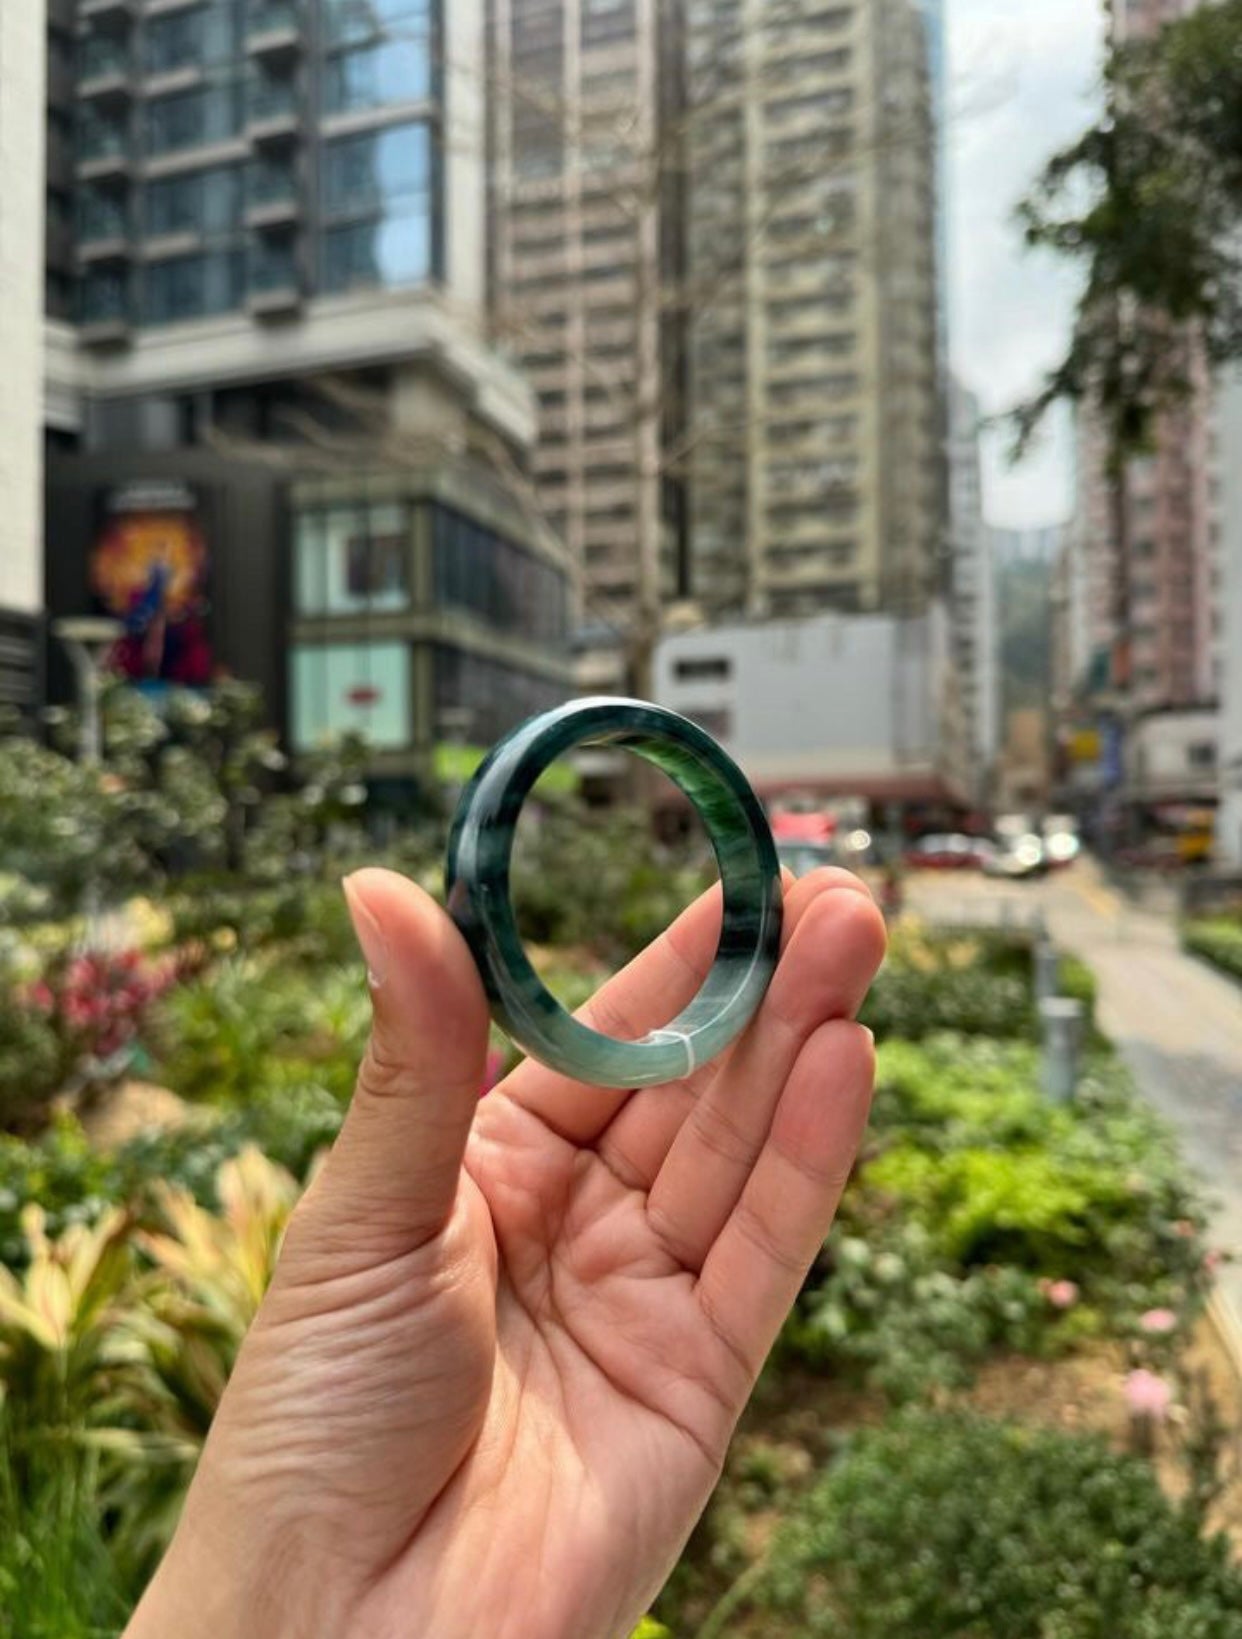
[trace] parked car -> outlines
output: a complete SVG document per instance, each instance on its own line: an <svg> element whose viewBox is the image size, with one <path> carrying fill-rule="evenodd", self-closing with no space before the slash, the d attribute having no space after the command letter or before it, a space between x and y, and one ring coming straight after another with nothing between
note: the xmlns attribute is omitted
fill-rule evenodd
<svg viewBox="0 0 1242 1639"><path fill-rule="evenodd" d="M986 850L982 864L983 872L990 877L1018 880L1043 875L1049 867L1049 856L1042 839L1033 832L1022 835L1006 837Z"/></svg>
<svg viewBox="0 0 1242 1639"><path fill-rule="evenodd" d="M925 835L907 849L904 857L907 866L917 869L953 869L976 868L982 863L984 850L980 840L959 833Z"/></svg>

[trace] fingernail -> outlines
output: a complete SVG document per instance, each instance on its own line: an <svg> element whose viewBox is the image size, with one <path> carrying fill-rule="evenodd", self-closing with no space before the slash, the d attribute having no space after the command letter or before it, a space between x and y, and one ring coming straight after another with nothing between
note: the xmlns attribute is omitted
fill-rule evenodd
<svg viewBox="0 0 1242 1639"><path fill-rule="evenodd" d="M352 923L367 966L368 982L373 990L379 989L386 979L388 968L388 946L380 924L353 887L353 878L344 878L342 885Z"/></svg>

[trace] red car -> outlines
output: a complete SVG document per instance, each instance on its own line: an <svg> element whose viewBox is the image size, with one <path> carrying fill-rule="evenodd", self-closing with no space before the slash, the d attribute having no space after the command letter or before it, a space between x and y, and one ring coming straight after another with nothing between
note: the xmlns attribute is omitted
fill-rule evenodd
<svg viewBox="0 0 1242 1639"><path fill-rule="evenodd" d="M984 849L979 839L956 833L952 834L932 834L919 839L905 852L904 859L908 867L918 869L951 869L978 868L982 865Z"/></svg>

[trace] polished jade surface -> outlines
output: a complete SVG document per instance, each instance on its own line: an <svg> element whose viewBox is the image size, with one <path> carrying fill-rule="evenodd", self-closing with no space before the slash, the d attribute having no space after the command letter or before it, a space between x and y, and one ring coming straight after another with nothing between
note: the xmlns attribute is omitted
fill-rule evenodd
<svg viewBox="0 0 1242 1639"><path fill-rule="evenodd" d="M495 746L463 792L450 835L446 871L449 911L468 942L480 970L495 1019L521 1048L547 1065L590 1084L622 1088L649 1086L682 1078L720 1053L747 1026L768 987L778 956L783 902L778 862L765 814L740 769L704 730L680 715L644 702L604 697L575 701L527 721ZM723 888L723 922L715 960L701 990L680 1015L638 1041L621 1041L598 1033L572 1018L541 983L522 947L510 897L510 869L515 830L523 804L539 776L558 756L579 745L627 749L659 767L678 785L699 812L715 852Z"/></svg>

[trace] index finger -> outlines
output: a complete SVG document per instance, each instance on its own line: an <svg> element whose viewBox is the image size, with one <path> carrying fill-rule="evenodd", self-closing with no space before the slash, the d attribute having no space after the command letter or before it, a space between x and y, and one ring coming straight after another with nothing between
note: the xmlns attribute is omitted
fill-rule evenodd
<svg viewBox="0 0 1242 1639"><path fill-rule="evenodd" d="M617 1039L634 1040L666 1023L683 1009L701 988L714 961L721 925L721 891L718 883L690 905L665 932L603 986L576 1016L590 1027ZM581 1081L528 1059L518 1066L495 1093L530 1111L559 1135L576 1144L593 1144L634 1094L633 1090L591 1087L587 1093ZM848 883L864 895L869 892L859 878L842 869L826 868L797 881L784 871L785 909L782 942L786 942L805 909L821 891Z"/></svg>

